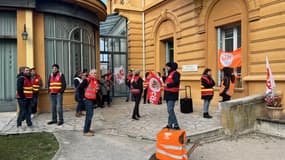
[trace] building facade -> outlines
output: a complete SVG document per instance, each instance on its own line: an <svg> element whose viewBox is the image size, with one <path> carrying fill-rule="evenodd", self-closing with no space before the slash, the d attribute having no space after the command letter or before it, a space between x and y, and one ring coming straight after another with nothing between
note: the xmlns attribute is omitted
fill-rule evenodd
<svg viewBox="0 0 285 160"><path fill-rule="evenodd" d="M237 79L235 90L234 98L263 93L265 92L266 74L265 62L266 56L268 56L273 74L276 82L277 90L285 91L285 58L284 54L285 48L283 44L285 41L285 1L275 0L109 0L107 4L108 13L117 12L128 19L128 63L130 68L138 68L144 71L152 70L162 72L162 69L167 61L174 61L178 63L182 78L181 89L185 85L191 85L193 99L195 104L200 105L202 102L200 98L200 76L205 68L211 68L213 71L213 76L217 83L213 105L217 105L217 102L222 99L218 95L221 77L221 71L218 67L218 50L229 52L241 49L241 66L234 68ZM181 90L181 97L185 96ZM285 99L283 94L283 103L284 105Z"/></svg>
<svg viewBox="0 0 285 160"><path fill-rule="evenodd" d="M60 70L65 76L67 83L67 89L64 95L64 107L74 106L73 76L76 71L85 68L89 70L92 68L100 68L99 62L100 56L99 40L100 36L99 31L99 22L105 20L107 14L106 7L101 1L95 0L17 0L12 1L0 1L0 41L1 81L0 106L4 111L6 107L11 106L12 108L16 106L15 96L16 86L16 76L18 72L18 67L22 66L35 67L42 78L44 88L41 92L39 99L39 111L50 111L50 106L49 97L46 87L46 83L51 71L52 64L56 63L60 65Z"/></svg>

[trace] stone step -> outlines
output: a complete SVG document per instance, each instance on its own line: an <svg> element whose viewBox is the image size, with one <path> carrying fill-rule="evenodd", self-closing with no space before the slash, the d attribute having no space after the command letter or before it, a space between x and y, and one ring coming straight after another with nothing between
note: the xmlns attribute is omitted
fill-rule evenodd
<svg viewBox="0 0 285 160"><path fill-rule="evenodd" d="M255 127L256 131L265 134L275 136L283 138L285 138L285 119L277 120L272 120L266 117L262 117L257 119Z"/></svg>
<svg viewBox="0 0 285 160"><path fill-rule="evenodd" d="M190 134L187 138L188 138L188 142L193 143L191 142L200 141L200 143L207 143L223 139L225 138L224 129L221 127L215 127L217 128L212 128L212 129L199 132Z"/></svg>

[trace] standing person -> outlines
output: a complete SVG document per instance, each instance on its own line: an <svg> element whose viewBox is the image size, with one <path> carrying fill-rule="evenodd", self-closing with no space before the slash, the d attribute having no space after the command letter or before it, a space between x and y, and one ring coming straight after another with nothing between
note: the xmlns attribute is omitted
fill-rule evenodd
<svg viewBox="0 0 285 160"><path fill-rule="evenodd" d="M106 74L105 79L107 82L107 94L105 98L106 98L107 103L108 107L112 106L110 105L111 101L111 97L110 96L111 90L113 83L113 76L112 71L113 70L109 69L107 75Z"/></svg>
<svg viewBox="0 0 285 160"><path fill-rule="evenodd" d="M132 116L132 119L136 120L140 120L139 119L137 119L141 117L139 113L139 106L142 94L143 88L143 81L141 77L140 76L140 72L141 71L137 70L136 69L135 74L132 80L131 81L131 91L133 95L135 100L135 104Z"/></svg>
<svg viewBox="0 0 285 160"><path fill-rule="evenodd" d="M39 74L37 74L36 69L37 68L31 68L30 72L31 74L31 79L33 87L33 97L31 103L31 118L33 118L37 112L37 108L39 93L39 91L42 86L42 82L41 78Z"/></svg>
<svg viewBox="0 0 285 160"><path fill-rule="evenodd" d="M143 81L143 90L144 94L143 95L143 101L144 99L143 103L146 104L148 90L149 80L149 72L146 72L145 75L145 77ZM148 99L148 103L151 103L149 101Z"/></svg>
<svg viewBox="0 0 285 160"><path fill-rule="evenodd" d="M20 67L20 72L17 77L17 90L16 97L18 101L19 107L19 113L17 119L17 127L21 127L22 123L22 122L25 118L28 127L30 127L32 126L31 115L31 106L30 104L33 97L33 90L32 83L30 79L30 69L27 67Z"/></svg>
<svg viewBox="0 0 285 160"><path fill-rule="evenodd" d="M50 98L52 107L52 120L48 122L48 125L52 124L56 124L61 125L64 123L63 114L63 108L62 104L63 100L63 94L66 88L66 81L63 73L59 72L59 66L58 64L54 64L52 67L52 72L49 77L48 82L48 90L50 94ZM60 121L57 121L57 112L58 110L59 120ZM58 109L57 107L58 104Z"/></svg>
<svg viewBox="0 0 285 160"><path fill-rule="evenodd" d="M157 76L159 79L163 87L164 82L161 76L161 73L159 72L157 72ZM158 104L162 104L162 96L161 94Z"/></svg>
<svg viewBox="0 0 285 160"><path fill-rule="evenodd" d="M129 69L128 74L126 78L126 81L125 81L127 88L127 95L126 102L130 101L129 100L130 94L131 85L130 87L131 83L131 79L133 78L133 72L134 71L130 70Z"/></svg>
<svg viewBox="0 0 285 160"><path fill-rule="evenodd" d="M107 96L108 92L107 94L108 86L107 75L103 75L99 81L99 84L100 88L99 86L102 96L101 106L104 107L105 105L105 101L107 101Z"/></svg>
<svg viewBox="0 0 285 160"><path fill-rule="evenodd" d="M84 102L86 110L86 116L84 125L83 134L85 136L94 136L94 131L90 130L93 114L93 110L94 110L93 106L95 105L96 101L96 92L98 91L99 87L98 81L96 77L97 72L96 69L92 69L89 74L88 78L86 78L84 77L82 82L79 87L79 91L80 90L84 91Z"/></svg>
<svg viewBox="0 0 285 160"><path fill-rule="evenodd" d="M225 67L224 69L223 67L224 77L221 83L220 94L221 97L222 95L222 102L227 101L229 101L230 100L232 95L233 95L234 91L235 76L233 74L233 69L228 67Z"/></svg>
<svg viewBox="0 0 285 160"><path fill-rule="evenodd" d="M215 86L215 82L212 77L211 73L211 69L207 68L206 68L203 73L201 77L201 99L205 100L204 101L203 112L203 117L206 118L212 118L212 116L210 116L208 111L209 109L210 102L213 97L214 93L214 89L213 87Z"/></svg>
<svg viewBox="0 0 285 160"><path fill-rule="evenodd" d="M81 79L83 75L83 74L87 74L86 73L82 73L79 71L77 71L74 76L74 80L75 94L75 99L77 102L77 104L75 116L78 117L80 117L84 114L82 113L84 105L83 100L82 93L80 93L78 89L77 89L82 81L82 79Z"/></svg>
<svg viewBox="0 0 285 160"><path fill-rule="evenodd" d="M164 97L166 101L167 105L168 115L169 113L168 120L168 124L166 127L166 128L170 128L178 130L180 129L176 116L174 110L175 105L175 101L177 101L179 96L180 77L180 73L176 71L178 66L177 63L172 62L168 62L166 65L166 69L168 70L168 75L165 81L164 93Z"/></svg>

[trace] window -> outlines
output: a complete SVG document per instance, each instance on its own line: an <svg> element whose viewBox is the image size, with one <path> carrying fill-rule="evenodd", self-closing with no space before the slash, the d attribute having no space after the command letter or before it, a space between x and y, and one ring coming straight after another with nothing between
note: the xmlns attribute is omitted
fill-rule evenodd
<svg viewBox="0 0 285 160"><path fill-rule="evenodd" d="M65 76L68 87L72 87L73 83L73 76L76 71L85 69L85 68L89 70L95 67L95 38L95 33L92 25L83 21L68 17L61 16L55 15L45 15L45 41L46 79L51 72L51 68L52 64L56 63L60 65L60 70Z"/></svg>
<svg viewBox="0 0 285 160"><path fill-rule="evenodd" d="M173 39L170 39L165 41L165 45L166 55L165 53L166 59L166 63L169 62L174 62L174 56L173 43Z"/></svg>
<svg viewBox="0 0 285 160"><path fill-rule="evenodd" d="M241 25L239 24L234 24L236 25L224 26L217 28L218 46L217 45L218 50L222 50L226 52L231 52L241 47ZM235 86L237 88L242 88L242 82L241 67L238 67L234 68L234 73L236 77L236 81ZM223 77L223 73L222 70L218 70L218 86L222 85L221 84L221 81Z"/></svg>

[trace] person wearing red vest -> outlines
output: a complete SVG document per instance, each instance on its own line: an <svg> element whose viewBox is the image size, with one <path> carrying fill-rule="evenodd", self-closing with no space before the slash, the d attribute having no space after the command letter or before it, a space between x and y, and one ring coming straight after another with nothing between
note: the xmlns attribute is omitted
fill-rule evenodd
<svg viewBox="0 0 285 160"><path fill-rule="evenodd" d="M58 64L54 64L52 67L52 68L53 71L49 77L48 82L48 92L50 93L50 97L52 108L52 121L48 122L48 125L52 124L56 124L61 125L64 123L63 114L63 108L62 104L63 100L63 94L66 88L66 83L65 78L63 73L59 72L59 66ZM57 121L57 109L58 111L59 117L59 121ZM58 109L57 107L58 104Z"/></svg>
<svg viewBox="0 0 285 160"><path fill-rule="evenodd" d="M18 101L19 107L19 113L17 119L17 127L21 127L22 123L22 122L25 118L28 127L30 127L32 126L31 115L31 105L30 107L31 100L33 96L33 92L32 83L30 79L30 69L27 67L20 67L20 72L17 77L17 88L16 97Z"/></svg>
<svg viewBox="0 0 285 160"><path fill-rule="evenodd" d="M207 68L206 68L203 73L201 77L201 99L205 100L204 101L203 112L203 117L206 118L211 118L213 117L209 115L209 112L208 112L211 99L213 98L214 92L215 81L213 79L211 75L211 69Z"/></svg>
<svg viewBox="0 0 285 160"><path fill-rule="evenodd" d="M170 128L178 130L180 129L176 116L174 110L175 105L175 101L177 101L179 96L180 77L180 73L176 71L178 67L177 63L173 62L169 62L166 64L166 68L168 72L168 75L165 81L164 94L164 99L166 100L168 113L169 114L168 119L168 124L166 127L166 128Z"/></svg>
<svg viewBox="0 0 285 160"><path fill-rule="evenodd" d="M234 92L235 76L233 74L233 68L225 67L224 69L223 67L224 77L221 84L220 91L220 96L222 96L222 102L227 101L229 101Z"/></svg>
<svg viewBox="0 0 285 160"><path fill-rule="evenodd" d="M131 85L130 87L131 83L131 79L133 78L133 72L134 71L130 70L129 69L128 74L126 78L125 83L127 87L127 95L125 96L127 96L125 101L128 102L129 101L130 93Z"/></svg>
<svg viewBox="0 0 285 160"><path fill-rule="evenodd" d="M30 73L31 71L31 79L33 87L33 96L31 104L32 108L31 115L32 113L31 117L33 118L35 116L33 115L37 113L37 107L38 101L39 91L42 86L42 81L40 75L36 73L36 69L35 68L31 68Z"/></svg>
<svg viewBox="0 0 285 160"><path fill-rule="evenodd" d="M135 105L133 111L132 119L137 120L141 117L139 113L139 106L141 99L143 88L143 81L141 77L140 76L140 72L139 70L135 70L135 74L131 81L131 90L132 94L134 97L135 101Z"/></svg>
<svg viewBox="0 0 285 160"><path fill-rule="evenodd" d="M82 77L83 79L82 83L79 85L78 89L83 91L84 89L84 101L86 112L85 125L84 123L83 135L86 136L94 136L94 131L90 130L91 126L92 119L93 115L93 107L96 103L96 98L97 100L96 94L99 89L99 86L98 81L96 77L97 72L96 69L92 69L89 73L89 74L88 78Z"/></svg>

